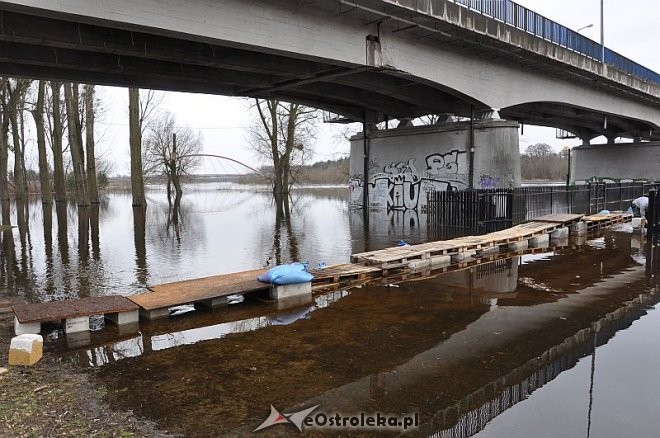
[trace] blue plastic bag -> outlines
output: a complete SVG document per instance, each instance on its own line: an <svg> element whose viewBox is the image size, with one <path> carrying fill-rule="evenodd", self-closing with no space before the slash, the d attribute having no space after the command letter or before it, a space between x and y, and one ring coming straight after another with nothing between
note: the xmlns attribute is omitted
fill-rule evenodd
<svg viewBox="0 0 660 438"><path fill-rule="evenodd" d="M309 282L315 277L306 271L307 264L297 263L276 266L257 278L259 281L276 285L283 285L305 283Z"/></svg>

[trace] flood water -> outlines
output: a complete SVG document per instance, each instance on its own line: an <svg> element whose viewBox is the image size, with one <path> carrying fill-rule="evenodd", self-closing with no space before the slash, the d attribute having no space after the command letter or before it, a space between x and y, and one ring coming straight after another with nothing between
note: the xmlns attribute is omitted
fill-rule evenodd
<svg viewBox="0 0 660 438"><path fill-rule="evenodd" d="M480 437L643 437L658 436L660 400L660 292L657 279L660 250L622 226L618 231L523 254L453 272L420 273L407 281L395 276L356 288L320 291L312 302L286 309L257 297L208 312L185 307L169 318L122 330L110 325L81 338L63 336L56 326L48 331L45 354L55 354L87 371L106 389L109 404L155 421L163 429L186 436L248 436L271 414L271 406L289 414L319 405L311 415L416 415L420 422L407 436ZM116 293L127 295L144 290L146 285L257 268L293 260L310 261L310 265L348 262L351 253L393 246L399 241L424 242L428 233L422 219L373 214L366 232L361 213L349 211L347 190L332 188L299 190L292 196L290 220L278 218L267 192L219 184L199 186L185 193L177 226L173 223L163 191L151 190L146 216L134 215L129 194L107 194L98 210L80 213L74 206L52 210L52 234L44 230L49 214L34 200L23 220L12 203L12 222L22 227L4 233L0 269L4 293L34 301ZM371 430L306 430L306 434L373 436L384 432ZM301 435L292 423L264 429L263 435Z"/></svg>

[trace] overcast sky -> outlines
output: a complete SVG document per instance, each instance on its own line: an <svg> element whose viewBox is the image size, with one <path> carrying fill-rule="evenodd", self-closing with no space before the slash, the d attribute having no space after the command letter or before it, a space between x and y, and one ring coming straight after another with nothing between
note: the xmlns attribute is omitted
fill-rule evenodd
<svg viewBox="0 0 660 438"><path fill-rule="evenodd" d="M177 125L192 128L201 132L206 153L228 156L254 166L257 160L249 145L247 127L252 123L247 99L179 93L163 93L162 108L175 114ZM660 71L660 30L660 8L657 0L605 0L605 39L607 47L655 71ZM96 126L100 136L99 150L114 163L114 174L128 174L130 170L128 148L128 93L126 89L99 87L99 97L104 101L105 113ZM519 0L518 3L575 30L593 23L593 27L581 31L585 36L600 41L600 0ZM339 140L340 132L345 127L319 123L319 133L315 149L314 161L332 159L348 155L349 148L348 142ZM558 150L566 145L575 146L577 140L563 142L555 139L555 129L526 126L520 141L521 151L531 144L545 141ZM238 166L221 160L207 159L199 173L234 173L242 170Z"/></svg>

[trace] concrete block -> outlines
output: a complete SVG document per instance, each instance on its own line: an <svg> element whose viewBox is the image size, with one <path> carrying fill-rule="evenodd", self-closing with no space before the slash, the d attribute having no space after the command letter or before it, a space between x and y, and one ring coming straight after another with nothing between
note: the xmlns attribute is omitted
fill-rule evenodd
<svg viewBox="0 0 660 438"><path fill-rule="evenodd" d="M587 233L583 233L585 234L579 234L575 236L572 240L573 240L573 244L577 246L581 246L586 245L587 241L588 241L588 237Z"/></svg>
<svg viewBox="0 0 660 438"><path fill-rule="evenodd" d="M498 246L493 246L484 248L478 250L479 255L492 255L499 254L500 252L500 247Z"/></svg>
<svg viewBox="0 0 660 438"><path fill-rule="evenodd" d="M549 246L550 239L550 235L549 234L545 234L543 235L531 238L528 242L530 247L535 248L544 248Z"/></svg>
<svg viewBox="0 0 660 438"><path fill-rule="evenodd" d="M41 322L29 323L20 323L16 317L14 319L14 331L17 336L25 334L36 334L40 333L41 329Z"/></svg>
<svg viewBox="0 0 660 438"><path fill-rule="evenodd" d="M314 301L311 293L310 294L278 299L276 305L278 310L285 310L298 307L310 304Z"/></svg>
<svg viewBox="0 0 660 438"><path fill-rule="evenodd" d="M550 238L555 240L557 239L561 239L568 238L570 234L569 229L570 228L564 227L556 230L550 233Z"/></svg>
<svg viewBox="0 0 660 438"><path fill-rule="evenodd" d="M81 317L67 318L64 325L64 330L67 335L71 333L85 332L90 330L89 323L89 318L90 317L86 316Z"/></svg>
<svg viewBox="0 0 660 438"><path fill-rule="evenodd" d="M582 221L577 223L570 226L569 228L569 232L571 236L574 235L579 235L586 234L588 230L587 225L587 223Z"/></svg>
<svg viewBox="0 0 660 438"><path fill-rule="evenodd" d="M2 376L4 374L8 373L9 370L7 368L1 367L0 368L0 376Z"/></svg>
<svg viewBox="0 0 660 438"><path fill-rule="evenodd" d="M632 225L633 229L637 229L646 227L646 219L644 218L633 218L632 221Z"/></svg>
<svg viewBox="0 0 660 438"><path fill-rule="evenodd" d="M476 255L476 251L474 250L469 250L467 251L459 252L459 253L451 255L451 262L454 263L458 263L466 261L471 259L475 257Z"/></svg>
<svg viewBox="0 0 660 438"><path fill-rule="evenodd" d="M145 319L152 320L167 317L170 315L169 308L165 307L165 308L154 309L150 310L140 309L139 313L141 317Z"/></svg>
<svg viewBox="0 0 660 438"><path fill-rule="evenodd" d="M43 339L41 335L33 334L24 334L12 338L10 344L9 359L8 361L10 366L31 366L37 363L43 356Z"/></svg>
<svg viewBox="0 0 660 438"><path fill-rule="evenodd" d="M555 239L551 239L550 244L550 246L555 247L565 247L569 246L570 242L570 240L567 236L563 238Z"/></svg>
<svg viewBox="0 0 660 438"><path fill-rule="evenodd" d="M429 258L430 262L431 268L440 268L448 266L451 264L451 256L447 255L444 255L440 256L436 256Z"/></svg>
<svg viewBox="0 0 660 438"><path fill-rule="evenodd" d="M212 309L225 306L228 305L228 301L227 297L217 297L208 300L200 301L202 302L198 303L207 308Z"/></svg>
<svg viewBox="0 0 660 438"><path fill-rule="evenodd" d="M643 235L632 235L631 238L631 248L634 249L640 249L645 248L645 239Z"/></svg>
<svg viewBox="0 0 660 438"><path fill-rule="evenodd" d="M523 251L529 248L529 244L528 240L524 240L522 241L509 243L508 246L508 251L513 252Z"/></svg>
<svg viewBox="0 0 660 438"><path fill-rule="evenodd" d="M311 295L312 291L311 282L295 284L290 285L274 286L270 291L270 297L277 300L308 295Z"/></svg>
<svg viewBox="0 0 660 438"><path fill-rule="evenodd" d="M136 308L136 310L125 312L114 313L106 315L107 318L117 325L122 325L138 323L139 319L139 312Z"/></svg>
<svg viewBox="0 0 660 438"><path fill-rule="evenodd" d="M431 261L430 259L427 259L423 260L415 260L408 263L408 269L411 271L418 271L429 268L431 265Z"/></svg>

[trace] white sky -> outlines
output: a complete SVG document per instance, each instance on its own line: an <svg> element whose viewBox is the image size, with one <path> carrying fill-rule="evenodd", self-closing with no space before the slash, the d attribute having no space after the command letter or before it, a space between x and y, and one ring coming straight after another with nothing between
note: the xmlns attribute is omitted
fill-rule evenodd
<svg viewBox="0 0 660 438"><path fill-rule="evenodd" d="M249 145L247 128L251 123L252 115L248 109L249 103L246 99L182 93L165 93L161 106L175 115L178 125L200 130L204 140L204 149L206 153L228 156L251 165L259 164ZM655 71L660 71L660 33L657 28L660 22L660 5L658 0L605 0L605 41L607 47ZM97 130L100 140L98 148L108 160L114 162L114 174L128 174L130 169L128 147L128 93L126 89L99 87L98 93L105 105L105 115L98 121ZM600 0L518 0L519 3L563 25L576 30L591 23L593 27L581 31L585 36L600 41ZM344 126L320 124L313 161L332 159L349 155L349 143L338 139ZM520 140L520 146L523 151L528 145L543 142L550 143L557 151L565 146L576 146L577 140L562 141L555 139L555 129L526 126ZM235 173L241 171L240 167L221 160L207 159L198 173Z"/></svg>

